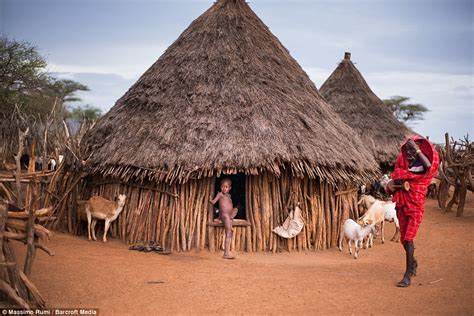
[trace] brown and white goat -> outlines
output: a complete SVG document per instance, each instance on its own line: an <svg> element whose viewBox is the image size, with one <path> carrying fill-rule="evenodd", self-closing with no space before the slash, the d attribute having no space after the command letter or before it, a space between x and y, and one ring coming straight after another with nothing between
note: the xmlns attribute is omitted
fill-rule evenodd
<svg viewBox="0 0 474 316"><path fill-rule="evenodd" d="M376 200L376 198L370 195L362 194L358 202L359 216L361 216L365 214L366 212L370 207Z"/></svg>
<svg viewBox="0 0 474 316"><path fill-rule="evenodd" d="M103 242L107 242L107 233L111 223L116 219L123 209L125 203L126 195L120 194L116 201L111 201L106 199L99 196L93 196L86 202L85 207L85 211L87 216L88 224L88 239L91 240L91 229L92 231L92 238L96 241L95 230L95 226L98 219L105 220L104 233L103 238Z"/></svg>
<svg viewBox="0 0 474 316"><path fill-rule="evenodd" d="M384 237L384 221L394 222L396 229L391 241L397 241L399 233L399 222L396 214L395 203L377 200L375 200L364 215L357 220L363 226L372 224L376 224L380 223L381 227L381 239L383 244L385 242ZM369 235L369 238L365 248L373 246L373 241L372 236Z"/></svg>

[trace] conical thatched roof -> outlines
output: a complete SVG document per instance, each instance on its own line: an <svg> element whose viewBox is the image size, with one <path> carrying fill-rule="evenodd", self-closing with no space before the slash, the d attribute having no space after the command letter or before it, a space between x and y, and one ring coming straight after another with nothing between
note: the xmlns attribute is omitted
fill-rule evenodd
<svg viewBox="0 0 474 316"><path fill-rule="evenodd" d="M267 170L278 175L283 168L290 168L295 175L317 177L333 182L359 180L376 172L376 163L351 129L331 110L307 75L278 40L243 0L221 0L196 19L96 125L85 138L85 147L93 172L107 176L112 175L127 180L131 178L167 181L185 181L192 178L239 171L254 174Z"/></svg>
<svg viewBox="0 0 474 316"><path fill-rule="evenodd" d="M354 129L374 156L378 163L393 165L402 143L408 136L414 134L405 125L397 120L387 106L373 92L368 85L359 71L350 60L350 53L346 53L344 58L339 65L321 87L320 92L325 99L339 115L343 120L347 124Z"/></svg>

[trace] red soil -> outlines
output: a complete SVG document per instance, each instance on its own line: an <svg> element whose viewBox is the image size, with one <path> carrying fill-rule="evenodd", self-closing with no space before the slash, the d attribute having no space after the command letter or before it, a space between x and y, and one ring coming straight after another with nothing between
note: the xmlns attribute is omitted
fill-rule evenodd
<svg viewBox="0 0 474 316"><path fill-rule="evenodd" d="M454 213L445 213L438 208L435 200L427 201L425 217L416 240L416 256L419 262L418 276L412 279L412 286L405 289L395 287L404 272L404 253L400 244L389 241L394 231L393 224L387 224L386 242L383 246L378 238L373 249L361 251L359 259L355 260L348 254L346 245L343 254L336 249L315 252L270 254L266 253L237 253L237 260L223 260L221 252L211 253L207 251L186 253L174 253L168 256L130 251L124 243L111 238L107 244L100 242L89 242L83 237L76 237L57 233L49 245L57 254L52 258L42 252L38 253L33 269L32 279L46 299L49 307L76 308L80 307L99 308L100 315L131 314L314 314L440 314L470 315L474 314L473 285L473 252L474 196L468 192L468 203L463 217L457 218ZM25 246L15 242L15 248L20 260L24 258Z"/></svg>

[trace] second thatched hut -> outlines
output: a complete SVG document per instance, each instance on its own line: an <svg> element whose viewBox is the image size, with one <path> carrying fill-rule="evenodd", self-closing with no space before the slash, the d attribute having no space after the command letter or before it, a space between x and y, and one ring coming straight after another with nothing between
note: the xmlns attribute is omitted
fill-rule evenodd
<svg viewBox="0 0 474 316"><path fill-rule="evenodd" d="M216 192L220 177L226 175L232 178L232 196L239 210L235 224L232 248L239 251L269 251L322 249L336 245L342 218L357 216L357 184L363 182L378 172L375 162L360 140L321 97L311 80L285 48L243 0L220 0L193 22L96 125L84 139L84 148L90 170L89 185L93 192L109 197L119 192L128 195L127 203L113 230L120 238L130 243L153 240L176 251L208 248L213 251L223 243L223 226L214 220L214 212L208 201ZM282 239L271 231L287 217L288 208L297 205L302 209L306 226L295 239Z"/></svg>
<svg viewBox="0 0 474 316"><path fill-rule="evenodd" d="M370 88L361 74L352 62L350 53L346 52L344 58L333 72L320 88L320 93L333 109L342 119L346 123L357 133L364 143L364 146L370 150L376 160L384 171L388 170L392 167L399 152L400 146L407 137L413 134L404 124L397 120L391 111L383 102Z"/></svg>

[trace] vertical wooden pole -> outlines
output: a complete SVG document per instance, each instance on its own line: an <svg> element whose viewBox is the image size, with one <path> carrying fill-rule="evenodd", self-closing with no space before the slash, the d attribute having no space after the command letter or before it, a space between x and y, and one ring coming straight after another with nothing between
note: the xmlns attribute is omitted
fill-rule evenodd
<svg viewBox="0 0 474 316"><path fill-rule="evenodd" d="M31 271L34 260L36 254L34 231L35 212L37 208L37 203L36 178L37 177L33 176L30 186L31 186L31 194L32 192L31 202L29 206L29 215L27 223L27 252L25 260L24 268L24 272L26 276L31 277Z"/></svg>
<svg viewBox="0 0 474 316"><path fill-rule="evenodd" d="M6 223L8 215L6 206L1 202L0 203L0 261L1 263L5 263L5 257L3 251L3 246L4 240L3 240L5 228ZM4 266L0 264L0 280L4 280L8 279L6 277L5 266Z"/></svg>
<svg viewBox="0 0 474 316"><path fill-rule="evenodd" d="M458 200L461 186L457 185L456 184L452 198L449 202L446 208L446 212L450 212L452 211L452 207Z"/></svg>
<svg viewBox="0 0 474 316"><path fill-rule="evenodd" d="M185 213L187 212L191 212L191 210L186 208L187 202L186 200L182 200L182 202L180 205L179 213L179 217L177 219L179 222L178 228L177 228L180 232L181 240L181 245L182 251L186 251L186 247L187 243L186 241L185 226ZM195 185L193 182L189 181L187 183L183 185L186 189L188 193L187 196L187 200L191 200L193 197L191 194L192 190L191 189L193 185ZM178 248L180 244L178 241Z"/></svg>
<svg viewBox="0 0 474 316"><path fill-rule="evenodd" d="M252 252L253 250L252 235L254 235L255 230L252 212L253 212L252 208L252 204L251 202L252 200L251 181L250 182L251 176L249 175L245 177L245 189L246 187L245 194L246 198L245 202L246 212L246 220L251 222L251 226L247 227L246 238L247 239L246 246L248 252Z"/></svg>
<svg viewBox="0 0 474 316"><path fill-rule="evenodd" d="M31 174L35 173L36 153L36 140L34 137L30 148L30 154L27 173ZM26 186L26 189L25 206L31 208L32 200L32 182L28 182L30 183Z"/></svg>
<svg viewBox="0 0 474 316"><path fill-rule="evenodd" d="M466 199L467 189L467 182L470 181L466 178L470 176L470 168L466 167L461 173L461 185L459 191L459 202L458 204L456 216L458 217L462 216L464 209Z"/></svg>
<svg viewBox="0 0 474 316"><path fill-rule="evenodd" d="M201 204L201 208L200 212L203 213L200 215L202 219L200 220L202 221L201 226L201 235L200 239L199 248L200 250L205 248L207 236L208 210L209 212L209 200L211 193L211 187L210 189L212 178L206 178L204 182L203 183L203 189L204 193L202 197Z"/></svg>
<svg viewBox="0 0 474 316"><path fill-rule="evenodd" d="M23 205L23 201L21 193L22 192L21 187L20 179L21 175L21 166L20 159L23 153L24 145L24 141L29 131L29 127L24 131L26 132L21 132L21 130L18 130L19 136L18 151L16 157L15 155L16 167L16 171L15 175L16 181L17 199L16 204L17 202L17 206L21 208Z"/></svg>
<svg viewBox="0 0 474 316"><path fill-rule="evenodd" d="M19 297L23 299L27 299L28 295L28 290L25 285L21 280L20 271L16 264L15 265L7 267L11 287L15 289ZM8 240L9 239L4 239L3 249L6 261L11 262L17 262L15 254L13 248ZM25 301L25 303L28 309L28 306Z"/></svg>
<svg viewBox="0 0 474 316"><path fill-rule="evenodd" d="M215 243L216 241L216 236L214 226L209 225L208 227L209 245L209 250L214 253L216 245ZM213 205L210 203L208 203L208 215L207 213L209 223L213 223ZM210 195L214 196L214 191L216 178L217 177L213 176L210 182L210 190L209 188ZM204 198L206 198L206 200L210 198L210 196Z"/></svg>

